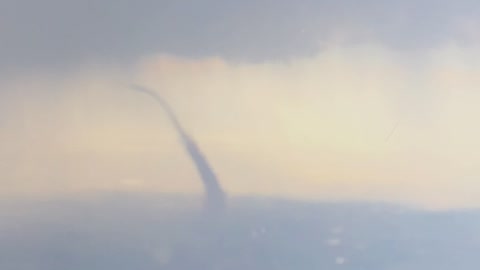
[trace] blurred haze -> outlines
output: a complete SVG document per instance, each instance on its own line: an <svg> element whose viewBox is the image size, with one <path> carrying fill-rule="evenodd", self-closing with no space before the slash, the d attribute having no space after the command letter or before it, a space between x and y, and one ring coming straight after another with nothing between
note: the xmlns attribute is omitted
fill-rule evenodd
<svg viewBox="0 0 480 270"><path fill-rule="evenodd" d="M475 231L480 203L480 128L477 122L480 100L480 1L303 0L293 1L279 0L184 0L100 0L0 0L0 216L0 265L2 269L96 269L151 269L169 264L168 269L189 269L205 258L216 258L203 265L204 269L311 269L339 267L354 269L476 269L474 252L480 245ZM195 209L200 205L195 198L202 193L201 183L167 118L155 102L128 89L132 82L152 89L169 101L214 168L230 199L231 212L217 231L204 224ZM334 222L350 228L345 239L330 235ZM329 248L345 243L355 250L364 250L363 244L373 248L364 253ZM154 251L170 235L168 253ZM205 238L197 239L203 232L193 230L197 222L208 228ZM246 252L256 246L255 252L273 252L264 258ZM372 214L371 205L389 210ZM257 236L267 234L261 245L256 242ZM218 239L227 246L210 244ZM363 263L349 264L355 257ZM199 249L208 252L196 258ZM272 258L283 258L287 261L275 262ZM174 264L183 261L193 265Z"/></svg>

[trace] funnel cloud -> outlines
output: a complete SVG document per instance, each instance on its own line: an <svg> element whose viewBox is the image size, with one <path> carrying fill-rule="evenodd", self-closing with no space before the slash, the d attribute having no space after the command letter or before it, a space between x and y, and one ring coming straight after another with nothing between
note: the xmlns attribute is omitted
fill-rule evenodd
<svg viewBox="0 0 480 270"><path fill-rule="evenodd" d="M206 192L205 205L205 211L209 213L221 213L226 209L225 194L214 171L207 160L205 156L201 151L192 137L185 130L177 118L169 104L157 93L144 87L137 85L132 85L131 88L135 90L146 94L155 100L164 110L168 118L171 122L178 134L185 149L194 163L203 183Z"/></svg>

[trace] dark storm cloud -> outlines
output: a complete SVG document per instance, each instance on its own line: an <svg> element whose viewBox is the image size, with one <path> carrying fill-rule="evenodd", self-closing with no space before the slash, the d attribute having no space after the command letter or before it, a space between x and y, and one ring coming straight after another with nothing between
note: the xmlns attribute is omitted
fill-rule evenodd
<svg viewBox="0 0 480 270"><path fill-rule="evenodd" d="M235 61L250 61L281 60L296 56L303 56L316 52L329 35L339 29L359 38L375 39L400 48L416 48L430 46L448 37L453 23L460 16L474 18L480 5L474 1L421 0L395 1L373 0L368 1L308 0L291 1L283 0L247 0L243 1L221 0L187 0L183 1L163 0L106 0L102 1L56 0L0 0L0 55L2 71L28 68L63 68L86 61L98 61L115 64L120 62L133 60L148 53L163 52L192 57L217 55ZM368 36L357 33L358 29L364 29Z"/></svg>

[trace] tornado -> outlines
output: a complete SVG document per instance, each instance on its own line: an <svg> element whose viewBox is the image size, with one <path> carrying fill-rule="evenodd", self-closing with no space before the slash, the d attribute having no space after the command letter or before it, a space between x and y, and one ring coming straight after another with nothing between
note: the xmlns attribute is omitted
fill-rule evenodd
<svg viewBox="0 0 480 270"><path fill-rule="evenodd" d="M193 138L185 129L181 124L171 107L159 94L147 88L137 85L131 85L132 89L148 95L158 103L162 107L177 133L181 142L187 153L195 165L197 171L202 181L205 192L204 210L209 214L219 214L225 211L226 207L226 196L213 169L210 165L206 157L202 152Z"/></svg>

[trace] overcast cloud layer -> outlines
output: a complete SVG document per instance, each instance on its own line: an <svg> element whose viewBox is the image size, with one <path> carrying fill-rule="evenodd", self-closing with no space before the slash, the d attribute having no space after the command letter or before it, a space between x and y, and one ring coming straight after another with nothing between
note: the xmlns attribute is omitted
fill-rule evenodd
<svg viewBox="0 0 480 270"><path fill-rule="evenodd" d="M189 0L182 1L164 0L159 1L145 0L134 1L116 0L95 1L33 0L1 0L0 5L0 55L2 72L23 69L65 68L92 61L107 64L115 64L132 61L146 54L161 52L190 57L205 57L216 56L235 61L261 61L284 60L302 56L310 56L323 48L332 37L345 39L350 42L375 41L397 49L415 49L435 47L454 37L470 42L477 40L476 30L479 26L480 6L477 1L464 0L458 1L439 0L401 1L372 0L368 1L301 0L297 1L277 0L251 0L241 1L207 0L203 1Z"/></svg>

